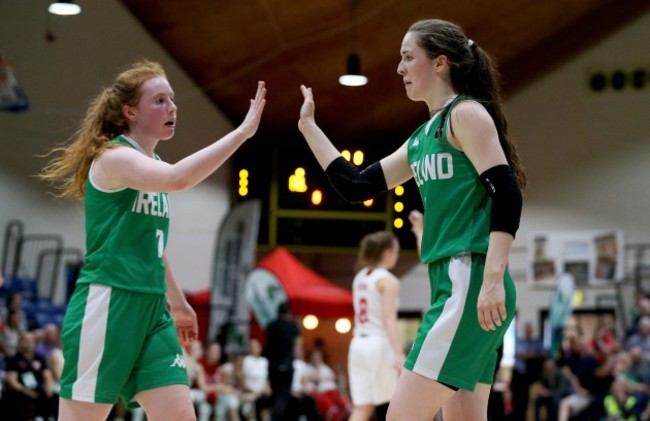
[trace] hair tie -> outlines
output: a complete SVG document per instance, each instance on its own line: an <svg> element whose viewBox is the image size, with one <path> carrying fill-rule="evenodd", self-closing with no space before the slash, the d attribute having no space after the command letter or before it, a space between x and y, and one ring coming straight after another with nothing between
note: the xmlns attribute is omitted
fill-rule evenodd
<svg viewBox="0 0 650 421"><path fill-rule="evenodd" d="M477 45L474 40L470 39L468 39L468 47L471 49L475 49Z"/></svg>

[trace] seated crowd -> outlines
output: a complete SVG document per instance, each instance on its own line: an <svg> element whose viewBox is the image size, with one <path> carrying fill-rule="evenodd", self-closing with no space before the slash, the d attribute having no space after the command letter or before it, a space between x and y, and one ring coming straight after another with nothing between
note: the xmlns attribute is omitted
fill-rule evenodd
<svg viewBox="0 0 650 421"><path fill-rule="evenodd" d="M63 363L60 336L60 326L53 324L38 327L28 326L19 298L0 303L0 415L0 419L45 421L56 420L58 409L58 385ZM199 421L268 420L273 403L272 394L268 380L268 362L262 355L262 345L258 340L250 339L248 352L244 354L225 355L219 342L194 342L185 353L185 362L191 384L191 394ZM350 413L351 405L346 393L345 382L324 360L321 352L317 347L311 351L309 361L305 361L302 340L296 341L292 394L287 411L287 420L322 420L333 421L347 419ZM121 403L114 408L110 418L115 421L130 420L137 421L146 419L142 409L128 410Z"/></svg>
<svg viewBox="0 0 650 421"><path fill-rule="evenodd" d="M55 420L58 412L58 391L63 362L63 356L60 343L60 328L53 323L35 327L28 325L19 295L14 295L4 304L0 305L0 412L2 419L15 420Z"/></svg>
<svg viewBox="0 0 650 421"><path fill-rule="evenodd" d="M629 421L650 420L650 298L643 293L639 298L636 315L630 329L622 335L617 335L610 317L598 324L590 337L586 337L578 332L565 332L563 343L556 358L551 358L545 354L538 358L537 370L532 375L525 391L528 399L527 412L510 418L542 420L581 421Z"/></svg>
<svg viewBox="0 0 650 421"><path fill-rule="evenodd" d="M644 294L639 297L635 318L625 335L617 335L611 323L600 323L589 338L572 331L566 333L557 358L551 358L543 353L538 356L539 364L524 388L527 403L526 414L509 415L512 420L557 420L561 421L596 420L620 421L650 420L650 297ZM63 360L60 342L60 326L51 323L40 327L29 327L18 298L0 306L0 413L3 419L20 420L56 420L58 404L58 386ZM191 382L191 395L194 402L198 421L269 420L273 401L268 379L268 362L262 355L262 345L258 340L250 339L248 353L225 355L219 342L193 343L186 353L185 362ZM293 382L287 420L314 420L335 421L348 419L351 409L344 375L328 365L320 348L314 346L306 361L301 338L296 341ZM118 404L111 415L112 420L145 420L142 410L128 411Z"/></svg>
<svg viewBox="0 0 650 421"><path fill-rule="evenodd" d="M250 339L248 354L244 355L234 354L224 358L221 345L217 342L209 342L203 346L198 342L194 343L185 357L191 384L191 393L195 404L198 421L221 420L236 421L240 420L259 421L270 419L270 411L273 405L272 391L268 379L268 362L262 355L262 345L257 339ZM351 405L340 377L324 362L321 351L317 349L310 351L310 360L305 362L302 342L300 338L296 343L293 380L290 400L285 417L288 420L329 420L333 421L347 419L350 413Z"/></svg>

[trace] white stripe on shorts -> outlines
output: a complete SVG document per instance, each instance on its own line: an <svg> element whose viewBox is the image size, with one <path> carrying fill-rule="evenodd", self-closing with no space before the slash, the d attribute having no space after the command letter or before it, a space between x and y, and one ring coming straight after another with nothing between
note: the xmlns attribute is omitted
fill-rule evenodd
<svg viewBox="0 0 650 421"><path fill-rule="evenodd" d="M471 256L467 254L461 254L450 259L448 274L452 284L452 293L445 303L442 313L427 334L413 369L414 372L437 379L447 356L462 317L464 305L468 294L471 271Z"/></svg>
<svg viewBox="0 0 650 421"><path fill-rule="evenodd" d="M96 284L90 284L80 335L79 352L77 370L77 378L72 387L72 400L94 402L99 369L103 354L107 327L108 313L112 288L108 286Z"/></svg>

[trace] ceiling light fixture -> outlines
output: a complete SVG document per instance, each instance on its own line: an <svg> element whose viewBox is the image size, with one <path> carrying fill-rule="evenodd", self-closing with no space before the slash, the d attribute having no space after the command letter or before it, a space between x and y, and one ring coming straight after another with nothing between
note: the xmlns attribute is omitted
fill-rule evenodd
<svg viewBox="0 0 650 421"><path fill-rule="evenodd" d="M352 53L348 56L347 63L347 73L340 76L339 81L340 84L346 86L361 86L366 85L368 81L367 77L361 74L360 69L360 59L358 53Z"/></svg>
<svg viewBox="0 0 650 421"><path fill-rule="evenodd" d="M49 5L48 11L52 14L66 16L79 14L82 8L71 0L60 0L53 2Z"/></svg>
<svg viewBox="0 0 650 421"><path fill-rule="evenodd" d="M353 52L348 55L347 62L347 72L339 77L339 82L341 85L354 87L359 86L365 86L368 82L368 78L361 73L360 59L359 54L355 52L356 36L356 20L355 16L356 14L357 0L350 0L351 22L351 30L352 34L351 38L352 50Z"/></svg>

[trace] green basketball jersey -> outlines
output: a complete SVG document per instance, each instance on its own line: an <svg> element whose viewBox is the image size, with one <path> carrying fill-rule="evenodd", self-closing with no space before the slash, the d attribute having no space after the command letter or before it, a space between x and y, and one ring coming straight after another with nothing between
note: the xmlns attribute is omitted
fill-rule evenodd
<svg viewBox="0 0 650 421"><path fill-rule="evenodd" d="M163 254L168 236L170 207L167 193L155 192L145 192L127 188L112 190L101 189L94 184L89 173L85 194L86 240L86 255L78 283L98 283L126 290L150 293L164 293L166 289ZM117 136L111 143L129 146L142 151L138 144L122 136Z"/></svg>
<svg viewBox="0 0 650 421"><path fill-rule="evenodd" d="M443 126L441 139L435 138L442 112L418 128L408 140L408 157L424 206L424 221L421 249L421 260L425 263L431 263L441 258L453 256L461 252L486 253L489 239L489 225L491 206L491 199L482 185L475 169L466 155L449 144L446 132L449 121L450 111ZM459 96L451 104L452 109L459 101L473 99Z"/></svg>

